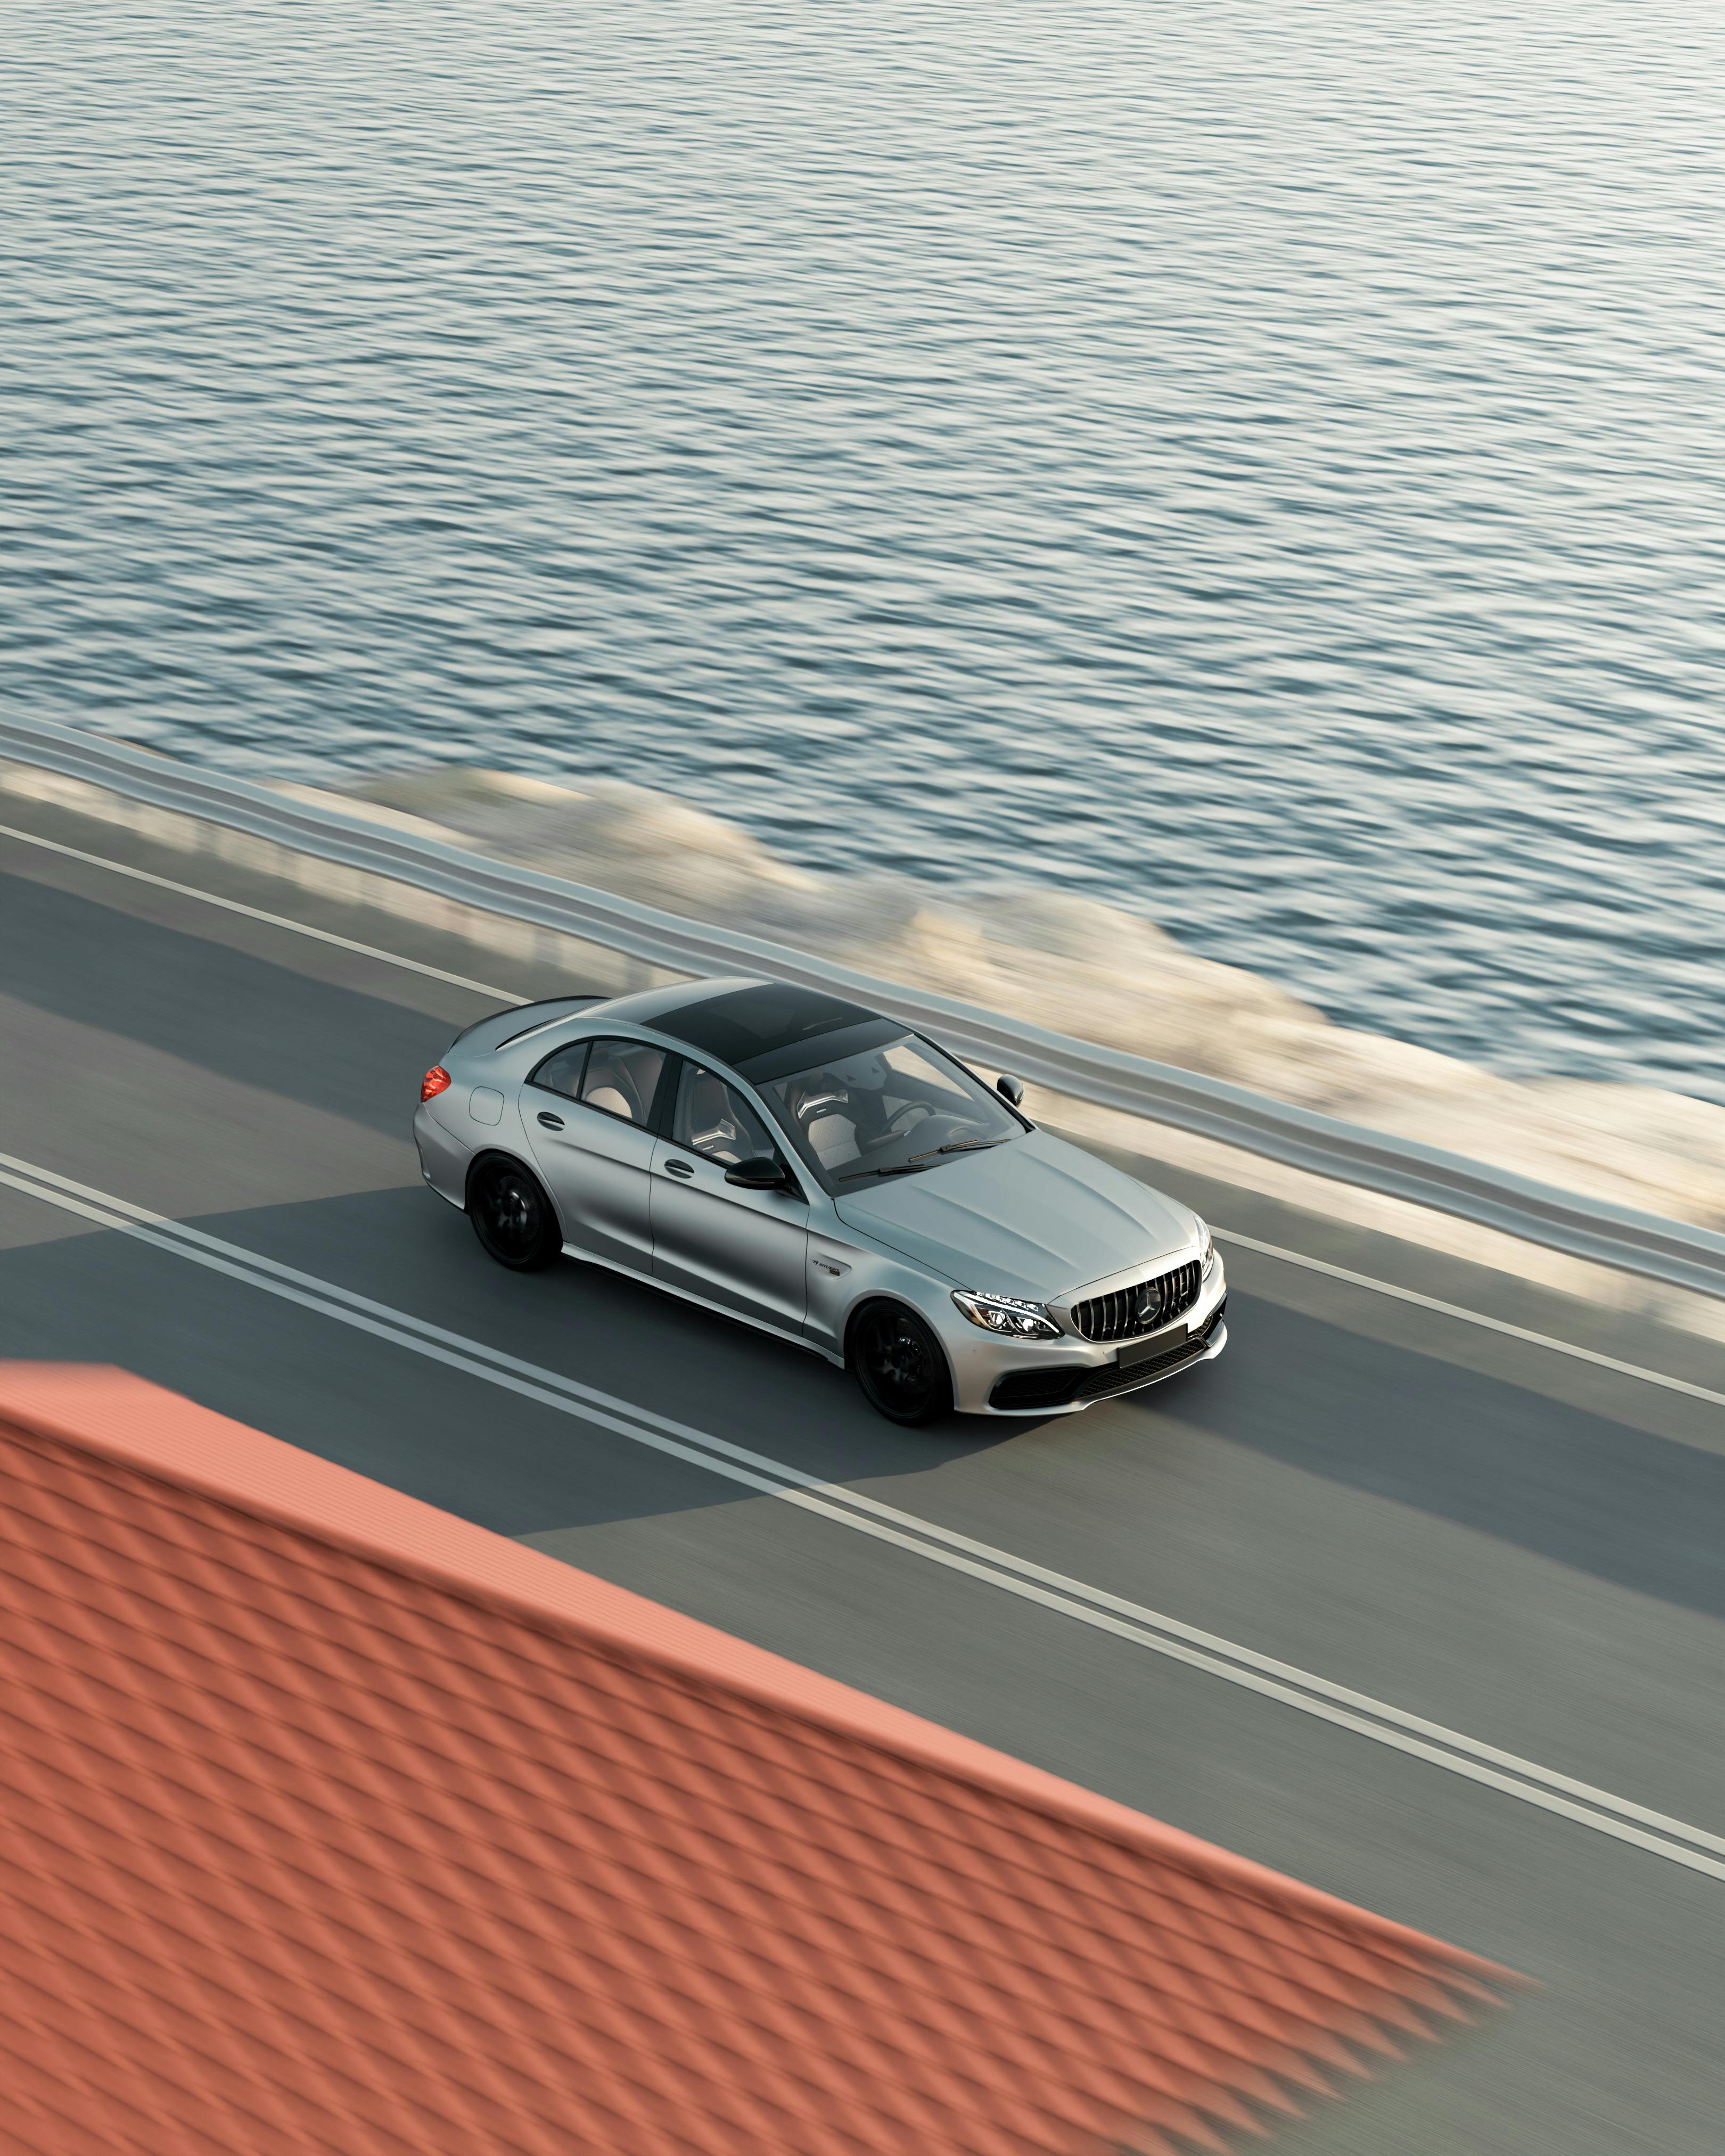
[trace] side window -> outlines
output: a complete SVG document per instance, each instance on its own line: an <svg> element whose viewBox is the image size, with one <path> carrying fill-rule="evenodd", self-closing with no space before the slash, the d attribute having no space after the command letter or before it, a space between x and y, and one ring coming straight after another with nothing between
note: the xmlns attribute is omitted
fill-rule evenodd
<svg viewBox="0 0 1725 2156"><path fill-rule="evenodd" d="M535 1070L531 1077L531 1084L572 1098L578 1098L582 1072L590 1043L583 1039L557 1050Z"/></svg>
<svg viewBox="0 0 1725 2156"><path fill-rule="evenodd" d="M736 1090L711 1072L691 1062L685 1062L672 1130L672 1142L706 1158L730 1166L745 1159L775 1156L778 1150L757 1113Z"/></svg>
<svg viewBox="0 0 1725 2156"><path fill-rule="evenodd" d="M647 1125L665 1060L664 1051L644 1044L620 1040L593 1040L578 1097L583 1103L639 1126Z"/></svg>

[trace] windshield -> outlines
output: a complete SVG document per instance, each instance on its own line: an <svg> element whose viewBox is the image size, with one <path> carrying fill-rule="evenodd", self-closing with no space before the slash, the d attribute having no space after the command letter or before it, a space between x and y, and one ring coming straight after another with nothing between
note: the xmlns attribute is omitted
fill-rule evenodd
<svg viewBox="0 0 1725 2156"><path fill-rule="evenodd" d="M1021 1136L1023 1127L993 1092L911 1034L901 1040L768 1083L762 1089L805 1162L829 1184L861 1183L880 1174L918 1172L957 1153Z"/></svg>

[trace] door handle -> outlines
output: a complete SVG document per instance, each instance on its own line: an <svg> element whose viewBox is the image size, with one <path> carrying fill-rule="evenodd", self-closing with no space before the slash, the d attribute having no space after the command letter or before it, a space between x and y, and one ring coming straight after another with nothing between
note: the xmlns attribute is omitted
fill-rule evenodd
<svg viewBox="0 0 1725 2156"><path fill-rule="evenodd" d="M665 1163L665 1173L683 1179L691 1178L694 1173L692 1167L680 1160L672 1160Z"/></svg>
<svg viewBox="0 0 1725 2156"><path fill-rule="evenodd" d="M562 1118L549 1111L539 1111L536 1119L541 1125L549 1130L561 1131L566 1127Z"/></svg>

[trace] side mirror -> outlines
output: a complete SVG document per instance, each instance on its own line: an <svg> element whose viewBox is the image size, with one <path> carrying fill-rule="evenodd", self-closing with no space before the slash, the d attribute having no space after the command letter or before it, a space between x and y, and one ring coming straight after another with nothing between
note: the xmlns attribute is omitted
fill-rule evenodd
<svg viewBox="0 0 1725 2156"><path fill-rule="evenodd" d="M1025 1089L1023 1081L1014 1075L1003 1073L997 1079L997 1091L1016 1107L1022 1103Z"/></svg>
<svg viewBox="0 0 1725 2156"><path fill-rule="evenodd" d="M747 1158L726 1168L724 1179L726 1183L746 1189L763 1190L784 1188L787 1181L785 1170L778 1161L767 1155Z"/></svg>

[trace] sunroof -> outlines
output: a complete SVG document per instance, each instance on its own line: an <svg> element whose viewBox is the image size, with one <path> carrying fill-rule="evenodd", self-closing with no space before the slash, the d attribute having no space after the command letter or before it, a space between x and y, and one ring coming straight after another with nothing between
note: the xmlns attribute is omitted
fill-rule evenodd
<svg viewBox="0 0 1725 2156"><path fill-rule="evenodd" d="M694 1002L653 1017L652 1027L726 1062L736 1064L877 1018L877 1014L824 993L781 983L761 983Z"/></svg>

